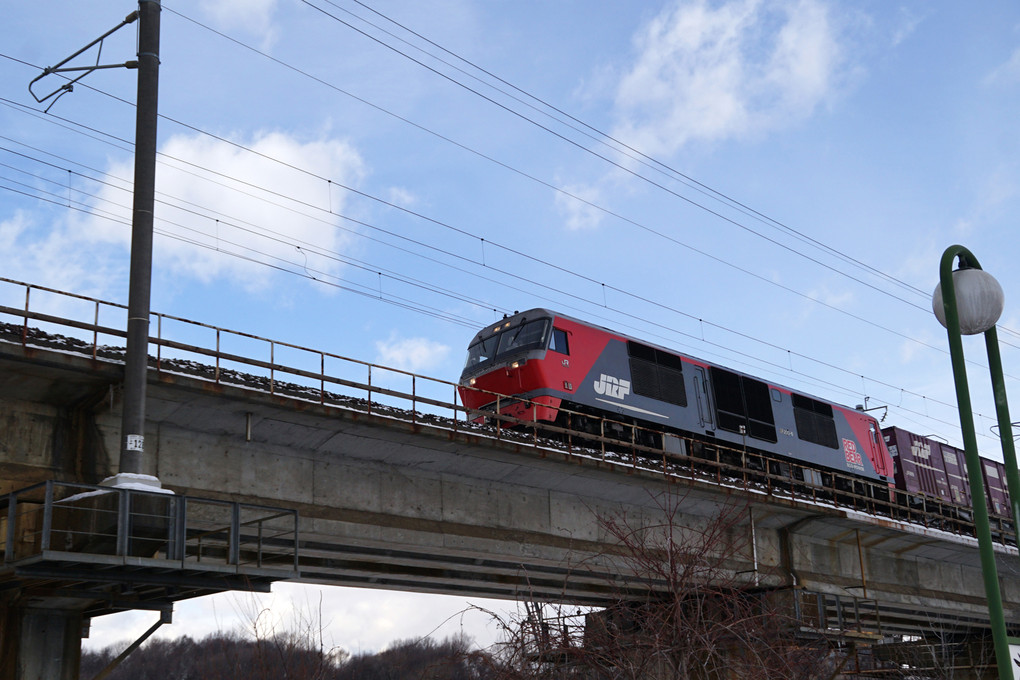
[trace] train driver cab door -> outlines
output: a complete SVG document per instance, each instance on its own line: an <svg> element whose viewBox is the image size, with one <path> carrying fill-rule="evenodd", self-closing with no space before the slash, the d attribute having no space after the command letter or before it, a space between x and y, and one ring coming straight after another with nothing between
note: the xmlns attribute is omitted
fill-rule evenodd
<svg viewBox="0 0 1020 680"><path fill-rule="evenodd" d="M892 460L884 444L881 432L877 423L873 420L869 420L869 434L868 449L869 457L876 472L881 475L892 478L894 471L892 468Z"/></svg>
<svg viewBox="0 0 1020 680"><path fill-rule="evenodd" d="M698 411L699 423L705 430L712 434L715 429L714 410L711 400L711 392L708 387L706 368L695 365L693 372L694 390Z"/></svg>

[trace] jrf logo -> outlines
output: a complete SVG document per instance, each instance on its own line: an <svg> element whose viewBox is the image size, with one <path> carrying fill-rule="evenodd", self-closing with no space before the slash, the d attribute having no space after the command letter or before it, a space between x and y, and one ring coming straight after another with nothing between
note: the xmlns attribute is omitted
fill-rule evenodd
<svg viewBox="0 0 1020 680"><path fill-rule="evenodd" d="M624 399L630 392L630 381L620 379L605 374L601 374L600 379L594 383L594 389L598 394L617 399Z"/></svg>

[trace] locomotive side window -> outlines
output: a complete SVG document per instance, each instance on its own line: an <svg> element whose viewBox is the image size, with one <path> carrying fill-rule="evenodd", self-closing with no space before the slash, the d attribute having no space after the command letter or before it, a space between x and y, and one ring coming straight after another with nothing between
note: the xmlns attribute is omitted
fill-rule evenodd
<svg viewBox="0 0 1020 680"><path fill-rule="evenodd" d="M754 438L775 443L777 438L769 388L765 383L712 366L711 371L716 400L718 425L721 429L737 433L745 433Z"/></svg>
<svg viewBox="0 0 1020 680"><path fill-rule="evenodd" d="M636 342L628 341L628 349L632 389L635 394L671 403L683 407L687 407L687 400L682 369L682 360L678 356Z"/></svg>
<svg viewBox="0 0 1020 680"><path fill-rule="evenodd" d="M569 355L569 350L566 331L560 329L554 328L552 334L549 349L552 351Z"/></svg>
<svg viewBox="0 0 1020 680"><path fill-rule="evenodd" d="M771 398L768 386L763 382L746 377L741 379L747 411L749 426L749 434L754 438L775 443L777 438Z"/></svg>
<svg viewBox="0 0 1020 680"><path fill-rule="evenodd" d="M746 418L739 376L733 373L712 367L711 371L712 381L714 387L719 427L724 430L740 433L742 427L746 427Z"/></svg>
<svg viewBox="0 0 1020 680"><path fill-rule="evenodd" d="M836 449L839 448L839 444L831 405L817 400L794 393L792 399L796 427L798 432L798 437L802 440Z"/></svg>

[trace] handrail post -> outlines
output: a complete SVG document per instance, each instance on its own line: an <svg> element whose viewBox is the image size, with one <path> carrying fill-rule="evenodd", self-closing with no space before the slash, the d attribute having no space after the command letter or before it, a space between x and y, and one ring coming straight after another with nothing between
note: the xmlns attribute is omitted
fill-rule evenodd
<svg viewBox="0 0 1020 680"><path fill-rule="evenodd" d="M97 360L98 342L99 312L100 308L100 303L96 299L95 304L94 320L93 329L93 334L92 357L93 361Z"/></svg>
<svg viewBox="0 0 1020 680"><path fill-rule="evenodd" d="M239 503L231 503L230 535L229 539L227 564L238 566L240 558L240 508Z"/></svg>
<svg viewBox="0 0 1020 680"><path fill-rule="evenodd" d="M50 542L52 526L52 508L54 500L54 483L52 479L45 482L45 495L43 513L43 518L42 535L40 543L42 552L50 549Z"/></svg>
<svg viewBox="0 0 1020 680"><path fill-rule="evenodd" d="M271 340L270 341L270 395L275 394L275 342Z"/></svg>
<svg viewBox="0 0 1020 680"><path fill-rule="evenodd" d="M17 557L14 549L15 532L15 528L17 517L17 493L13 492L9 494L8 509L8 522L6 530L4 556L4 563L14 560Z"/></svg>
<svg viewBox="0 0 1020 680"><path fill-rule="evenodd" d="M294 521L294 526L293 530L294 538L294 545L293 566L295 572L299 572L299 524L297 511L293 513Z"/></svg>
<svg viewBox="0 0 1020 680"><path fill-rule="evenodd" d="M173 555L168 555L168 558L176 561L180 561L183 565L187 556L187 508L188 498L186 496L177 498L174 502L174 513L175 519L173 539L173 544L175 547Z"/></svg>
<svg viewBox="0 0 1020 680"><path fill-rule="evenodd" d="M121 557L128 555L129 541L130 515L130 490L120 490L118 493L116 547L116 555Z"/></svg>
<svg viewBox="0 0 1020 680"><path fill-rule="evenodd" d="M600 417L600 439L601 457L604 462L606 456L605 435L605 421L604 417Z"/></svg>
<svg viewBox="0 0 1020 680"><path fill-rule="evenodd" d="M23 346L27 345L27 339L28 323L30 308L30 297L31 285L26 285L25 305L22 330L22 342Z"/></svg>
<svg viewBox="0 0 1020 680"><path fill-rule="evenodd" d="M637 465L637 451L636 447L637 441L637 425L632 422L631 429L631 463L635 468Z"/></svg>
<svg viewBox="0 0 1020 680"><path fill-rule="evenodd" d="M256 564L258 568L262 568L263 536L263 520L259 519L257 523L258 526L257 537Z"/></svg>
<svg viewBox="0 0 1020 680"><path fill-rule="evenodd" d="M452 385L453 393L453 430L456 434L458 430L459 416L459 393L457 385ZM465 410L465 416L467 420L467 414Z"/></svg>
<svg viewBox="0 0 1020 680"><path fill-rule="evenodd" d="M157 351L156 364L157 372L161 370L161 363L162 355L161 357L162 341L162 314L156 314L157 322L157 334L156 353Z"/></svg>

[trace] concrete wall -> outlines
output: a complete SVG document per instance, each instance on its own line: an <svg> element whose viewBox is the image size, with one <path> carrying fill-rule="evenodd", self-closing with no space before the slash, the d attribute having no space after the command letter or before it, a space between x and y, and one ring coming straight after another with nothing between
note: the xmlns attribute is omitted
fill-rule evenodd
<svg viewBox="0 0 1020 680"><path fill-rule="evenodd" d="M604 597L615 585L617 542L610 538L598 518L624 517L633 526L662 523L662 494L683 497L678 525L705 526L725 507L750 508L746 520L731 529L727 541L741 546L727 561L729 571L760 582L878 598L894 607L983 616L983 589L974 540L822 506L746 494L704 483L667 483L661 475L461 432L455 433L381 416L329 408L180 376L161 375L150 382L145 467L167 487L182 494L298 508L302 519L302 580L495 596ZM5 347L0 376L0 472L7 489L50 478L94 483L116 472L119 429L118 367L71 356L21 351ZM1002 564L1008 618L1020 622L1020 591L1012 558ZM750 550L752 516L756 550Z"/></svg>

